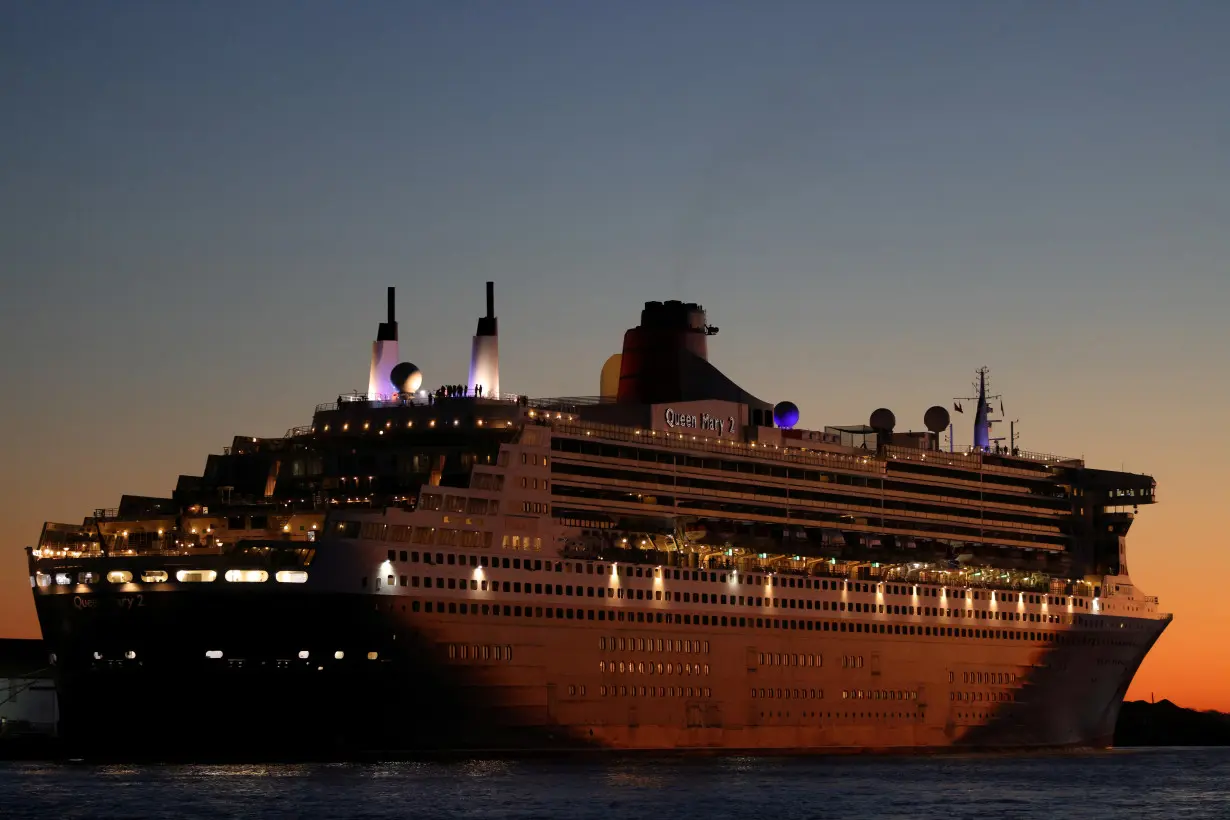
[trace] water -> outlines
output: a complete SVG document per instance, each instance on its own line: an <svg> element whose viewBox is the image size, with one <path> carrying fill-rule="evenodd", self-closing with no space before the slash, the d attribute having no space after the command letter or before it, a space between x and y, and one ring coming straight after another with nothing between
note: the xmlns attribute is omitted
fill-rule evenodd
<svg viewBox="0 0 1230 820"><path fill-rule="evenodd" d="M547 820L616 820L620 818L732 820L831 818L881 818L885 820L929 818L1032 818L1098 820L1105 818L1222 818L1230 815L1230 748L1218 749L1147 749L1050 756L961 756L930 758L742 758L686 759L610 758L566 762L479 760L460 762L403 762L386 764L109 766L0 763L0 817L10 820L61 818L479 818L543 818Z"/></svg>

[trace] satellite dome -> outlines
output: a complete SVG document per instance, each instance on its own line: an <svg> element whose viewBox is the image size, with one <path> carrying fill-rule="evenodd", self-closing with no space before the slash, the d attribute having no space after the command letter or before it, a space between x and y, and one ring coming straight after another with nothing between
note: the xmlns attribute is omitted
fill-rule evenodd
<svg viewBox="0 0 1230 820"><path fill-rule="evenodd" d="M945 406L932 406L924 413L924 425L930 432L939 433L947 429L950 423L950 415Z"/></svg>
<svg viewBox="0 0 1230 820"><path fill-rule="evenodd" d="M895 416L892 411L886 408L879 408L871 414L870 421L870 426L877 431L884 431L891 432L895 427L896 421Z"/></svg>
<svg viewBox="0 0 1230 820"><path fill-rule="evenodd" d="M783 401L776 404L773 409L773 416L775 424L781 428L792 428L798 423L799 417L799 409L793 402L787 401Z"/></svg>
<svg viewBox="0 0 1230 820"><path fill-rule="evenodd" d="M390 379L392 385L396 392L403 393L415 393L421 386L423 379L423 374L416 365L408 362L403 362L398 364L392 369Z"/></svg>

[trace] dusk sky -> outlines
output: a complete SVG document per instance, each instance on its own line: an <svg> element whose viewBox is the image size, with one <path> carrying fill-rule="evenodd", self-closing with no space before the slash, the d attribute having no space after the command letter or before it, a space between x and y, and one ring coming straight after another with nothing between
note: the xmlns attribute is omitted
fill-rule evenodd
<svg viewBox="0 0 1230 820"><path fill-rule="evenodd" d="M721 331L710 343L710 359L755 395L799 403L802 426L861 423L880 405L894 409L901 429L921 429L924 408L968 393L975 368L987 364L1025 449L1086 457L1092 466L1154 474L1160 504L1143 509L1129 539L1132 578L1176 618L1144 663L1129 696L1230 711L1230 543L1225 522L1230 442L1230 2L677 2L39 2L0 4L0 428L5 432L0 509L0 636L38 636L22 547L36 543L43 520L75 521L130 494L169 495L179 474L195 474L237 434L273 436L310 420L313 406L366 384L368 358L388 285L398 286L401 351L435 384L463 381L485 280L495 280L504 389L541 396L596 394L600 367L649 299L700 301ZM959 444L971 438L969 419L957 416Z"/></svg>

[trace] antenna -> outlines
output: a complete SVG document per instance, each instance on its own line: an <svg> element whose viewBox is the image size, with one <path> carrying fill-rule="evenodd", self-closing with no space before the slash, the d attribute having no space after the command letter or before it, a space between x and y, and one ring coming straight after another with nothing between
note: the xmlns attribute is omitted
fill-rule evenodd
<svg viewBox="0 0 1230 820"><path fill-rule="evenodd" d="M487 305L486 318L490 319L494 318L494 282L489 280L486 284L486 301Z"/></svg>
<svg viewBox="0 0 1230 820"><path fill-rule="evenodd" d="M388 323L392 324L395 323L395 287L389 286L387 290L388 314Z"/></svg>

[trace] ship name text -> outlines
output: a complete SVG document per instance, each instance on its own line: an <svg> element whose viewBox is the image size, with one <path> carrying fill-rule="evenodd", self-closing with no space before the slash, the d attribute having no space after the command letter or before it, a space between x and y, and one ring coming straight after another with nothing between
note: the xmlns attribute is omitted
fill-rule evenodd
<svg viewBox="0 0 1230 820"><path fill-rule="evenodd" d="M676 411L672 408L666 408L664 412L664 418L667 429L684 428L711 431L721 436L724 432L733 436L735 427L735 419L731 415L724 423L721 418L707 413L702 413L698 415Z"/></svg>

